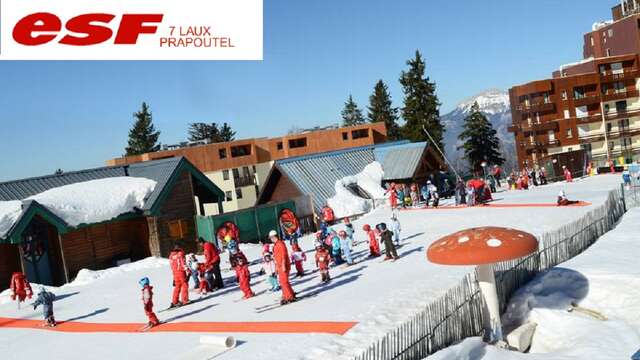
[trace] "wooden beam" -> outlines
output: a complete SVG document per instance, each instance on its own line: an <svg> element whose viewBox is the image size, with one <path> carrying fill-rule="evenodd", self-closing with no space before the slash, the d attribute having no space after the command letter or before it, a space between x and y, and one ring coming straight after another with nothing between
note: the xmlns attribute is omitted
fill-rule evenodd
<svg viewBox="0 0 640 360"><path fill-rule="evenodd" d="M62 237L59 232L56 231L57 235L59 248L62 261L64 275L65 283L69 283L69 277L68 270L64 253L63 245L62 241Z"/></svg>

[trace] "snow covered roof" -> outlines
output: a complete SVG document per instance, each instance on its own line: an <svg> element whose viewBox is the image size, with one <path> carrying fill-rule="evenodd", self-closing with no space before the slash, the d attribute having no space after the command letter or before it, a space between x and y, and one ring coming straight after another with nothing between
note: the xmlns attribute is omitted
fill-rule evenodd
<svg viewBox="0 0 640 360"><path fill-rule="evenodd" d="M135 213L152 215L156 213L178 178L184 171L188 171L201 186L219 199L224 199L224 193L203 174L183 157L172 158L112 167L107 167L77 171L0 183L0 243L10 238L12 242L19 242L18 236L22 230L19 226L24 219L30 221L35 214L40 215L57 227L62 232L67 231L67 227L76 227L111 220L127 213Z"/></svg>

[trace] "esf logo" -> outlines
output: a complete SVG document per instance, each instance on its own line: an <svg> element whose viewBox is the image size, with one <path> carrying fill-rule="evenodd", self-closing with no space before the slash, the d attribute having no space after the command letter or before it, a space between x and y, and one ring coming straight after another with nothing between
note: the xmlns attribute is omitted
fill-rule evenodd
<svg viewBox="0 0 640 360"><path fill-rule="evenodd" d="M39 12L25 16L16 23L12 32L13 38L17 43L27 46L36 46L46 44L55 40L61 44L75 46L87 46L105 43L113 38L113 45L130 45L137 44L140 34L155 34L158 26L163 21L163 14L123 14L117 27L113 29L113 22L117 15L106 13L91 13L79 15L71 18L63 25L63 21L57 15L47 12Z"/></svg>

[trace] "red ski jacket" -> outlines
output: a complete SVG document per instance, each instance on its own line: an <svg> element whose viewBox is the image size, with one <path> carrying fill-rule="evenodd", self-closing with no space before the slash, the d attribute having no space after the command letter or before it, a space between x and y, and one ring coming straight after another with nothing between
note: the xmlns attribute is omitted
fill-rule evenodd
<svg viewBox="0 0 640 360"><path fill-rule="evenodd" d="M145 308L148 307L153 307L153 287L149 285L145 285L142 290L142 301Z"/></svg>
<svg viewBox="0 0 640 360"><path fill-rule="evenodd" d="M288 273L290 272L291 264L286 245L282 239L278 239L275 243L273 249L273 258L276 264L276 268L278 272L283 272Z"/></svg>
<svg viewBox="0 0 640 360"><path fill-rule="evenodd" d="M185 259L185 255L182 249L175 249L171 251L169 258L171 268L174 278L174 279L179 278L181 279L186 277L186 273L188 270Z"/></svg>
<svg viewBox="0 0 640 360"><path fill-rule="evenodd" d="M323 218L325 222L330 222L335 220L335 216L333 211L330 207L326 206L322 209L323 213Z"/></svg>
<svg viewBox="0 0 640 360"><path fill-rule="evenodd" d="M218 250L214 244L207 242L205 242L203 246L204 255L205 259L205 268L209 269L213 267L214 264L220 261L219 251Z"/></svg>
<svg viewBox="0 0 640 360"><path fill-rule="evenodd" d="M321 248L316 251L315 257L316 265L320 270L328 270L331 259L329 253L326 249L322 248Z"/></svg>
<svg viewBox="0 0 640 360"><path fill-rule="evenodd" d="M12 299L15 299L15 295L22 295L22 297L26 296L30 299L32 296L32 289L29 282L26 278L22 272L13 272L10 283L10 288L13 292Z"/></svg>

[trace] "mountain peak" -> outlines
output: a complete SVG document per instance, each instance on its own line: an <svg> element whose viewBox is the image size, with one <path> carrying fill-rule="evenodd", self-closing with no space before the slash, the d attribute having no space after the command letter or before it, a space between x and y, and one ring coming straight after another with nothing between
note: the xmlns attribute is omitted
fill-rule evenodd
<svg viewBox="0 0 640 360"><path fill-rule="evenodd" d="M490 89L465 100L459 104L456 109L462 112L468 112L472 105L477 102L482 112L492 115L497 113L506 112L510 110L509 94L505 91L494 89Z"/></svg>

